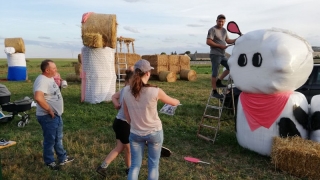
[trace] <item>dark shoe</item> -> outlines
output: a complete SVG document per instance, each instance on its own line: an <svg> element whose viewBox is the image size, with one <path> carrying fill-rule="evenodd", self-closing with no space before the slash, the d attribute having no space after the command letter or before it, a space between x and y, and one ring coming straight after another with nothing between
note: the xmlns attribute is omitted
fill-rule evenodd
<svg viewBox="0 0 320 180"><path fill-rule="evenodd" d="M216 86L221 88L222 87L226 87L226 85L222 84L221 80L219 78L216 82Z"/></svg>
<svg viewBox="0 0 320 180"><path fill-rule="evenodd" d="M129 168L128 167L125 171L127 176L129 173Z"/></svg>
<svg viewBox="0 0 320 180"><path fill-rule="evenodd" d="M170 149L167 148L162 146L161 152L161 156L159 157L170 157L171 156L171 152Z"/></svg>
<svg viewBox="0 0 320 180"><path fill-rule="evenodd" d="M73 161L75 159L73 157L67 156L67 157L62 163L61 161L59 165L65 165L65 164Z"/></svg>
<svg viewBox="0 0 320 180"><path fill-rule="evenodd" d="M59 170L59 166L54 162L47 164L47 167L51 169L52 170L56 170L54 171Z"/></svg>
<svg viewBox="0 0 320 180"><path fill-rule="evenodd" d="M218 93L213 93L212 91L212 97L215 98L219 99L223 99L225 97L223 95Z"/></svg>
<svg viewBox="0 0 320 180"><path fill-rule="evenodd" d="M105 177L106 177L106 174L107 168L103 168L100 166L98 166L96 170L96 172Z"/></svg>

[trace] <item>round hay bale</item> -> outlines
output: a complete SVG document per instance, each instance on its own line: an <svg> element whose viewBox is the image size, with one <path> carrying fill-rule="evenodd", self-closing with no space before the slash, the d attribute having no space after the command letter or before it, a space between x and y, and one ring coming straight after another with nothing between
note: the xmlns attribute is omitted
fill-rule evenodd
<svg viewBox="0 0 320 180"><path fill-rule="evenodd" d="M163 71L159 72L159 79L160 81L171 82L175 82L177 78L176 74L172 72L168 71Z"/></svg>
<svg viewBox="0 0 320 180"><path fill-rule="evenodd" d="M78 63L73 67L75 67L75 71L76 75L80 75L80 74L82 70L82 64Z"/></svg>
<svg viewBox="0 0 320 180"><path fill-rule="evenodd" d="M180 74L180 79L191 81L193 81L197 79L197 76L195 71L193 70L191 70L181 69Z"/></svg>
<svg viewBox="0 0 320 180"><path fill-rule="evenodd" d="M14 47L16 53L25 53L25 46L24 42L22 38L5 38L5 47Z"/></svg>
<svg viewBox="0 0 320 180"><path fill-rule="evenodd" d="M66 81L69 82L81 82L81 79L79 75L73 74L68 74L66 77Z"/></svg>
<svg viewBox="0 0 320 180"><path fill-rule="evenodd" d="M82 59L80 58L82 58L81 54L78 54L78 62L81 63L82 63Z"/></svg>
<svg viewBox="0 0 320 180"><path fill-rule="evenodd" d="M91 34L89 33L100 34L102 37L102 46L105 47L116 48L117 40L117 28L116 15L114 14L108 14L90 13L86 21L82 23L81 34L82 32L82 38L86 37L85 36L85 34ZM90 38L87 40L90 41ZM83 42L84 42L84 40L83 38Z"/></svg>

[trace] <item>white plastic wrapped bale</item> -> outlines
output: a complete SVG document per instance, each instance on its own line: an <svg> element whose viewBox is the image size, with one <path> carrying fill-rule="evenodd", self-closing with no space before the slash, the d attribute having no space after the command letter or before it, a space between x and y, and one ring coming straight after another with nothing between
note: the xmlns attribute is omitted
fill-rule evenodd
<svg viewBox="0 0 320 180"><path fill-rule="evenodd" d="M263 155L271 155L272 139L275 135L283 137L298 135L303 138L307 138L307 134L308 118L301 118L293 113L294 107L299 106L304 112L308 112L308 104L304 95L293 91L301 86L306 81L312 70L313 64L313 59L311 46L302 38L288 31L279 29L267 29L263 30L258 30L247 33L237 39L231 56L228 61L230 69L230 74L233 78L234 84L242 91L238 105L236 125L236 134L238 142L241 146Z"/></svg>
<svg viewBox="0 0 320 180"><path fill-rule="evenodd" d="M8 71L7 79L10 81L21 81L26 80L27 76L27 71L25 55L24 53L12 53L14 54L7 53Z"/></svg>
<svg viewBox="0 0 320 180"><path fill-rule="evenodd" d="M317 95L312 97L310 105L311 106L310 113L310 121L311 119L310 127L310 139L317 142L320 142L320 95Z"/></svg>
<svg viewBox="0 0 320 180"><path fill-rule="evenodd" d="M116 77L114 63L114 56L115 50L108 47L102 48L92 48L85 46L82 49L82 68L83 72L82 73L82 100L93 104L102 102L103 101L110 101L112 96L115 92L116 88Z"/></svg>

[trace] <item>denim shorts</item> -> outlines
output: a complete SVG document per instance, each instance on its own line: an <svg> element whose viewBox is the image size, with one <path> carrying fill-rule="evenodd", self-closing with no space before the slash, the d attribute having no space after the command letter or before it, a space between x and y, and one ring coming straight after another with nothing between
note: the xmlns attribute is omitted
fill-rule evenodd
<svg viewBox="0 0 320 180"><path fill-rule="evenodd" d="M220 64L226 68L228 71L229 69L229 67L227 61L228 59L224 56L212 54L210 54L210 56L212 67L212 77L217 77L219 72L219 66Z"/></svg>

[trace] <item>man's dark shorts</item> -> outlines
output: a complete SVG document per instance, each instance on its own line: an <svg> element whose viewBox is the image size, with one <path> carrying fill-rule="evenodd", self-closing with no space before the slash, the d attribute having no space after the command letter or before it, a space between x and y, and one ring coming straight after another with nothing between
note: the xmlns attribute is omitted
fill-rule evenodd
<svg viewBox="0 0 320 180"><path fill-rule="evenodd" d="M212 77L217 77L219 72L219 66L220 64L226 68L228 71L229 69L229 67L227 61L228 59L224 56L212 54L210 54L210 56L212 67Z"/></svg>

